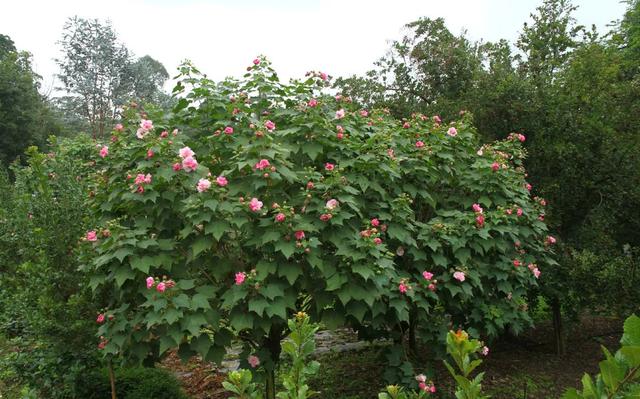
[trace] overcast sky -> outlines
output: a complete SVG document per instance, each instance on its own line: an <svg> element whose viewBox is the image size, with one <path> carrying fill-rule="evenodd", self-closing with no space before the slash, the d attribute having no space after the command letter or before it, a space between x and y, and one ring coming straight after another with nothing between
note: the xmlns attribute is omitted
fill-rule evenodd
<svg viewBox="0 0 640 399"><path fill-rule="evenodd" d="M204 72L216 80L229 76L239 76L255 55L263 54L270 58L279 74L285 78L302 76L307 70L321 70L335 76L364 73L388 47L389 40L401 38L403 25L420 17L443 17L449 29L456 33L466 29L470 38L492 41L502 38L514 41L522 26L542 0L398 0L380 1L334 0L320 1L288 0L209 1L203 0L59 0L53 1L17 0L2 6L0 17L0 33L9 35L20 49L33 53L35 70L43 77L43 87L45 91L53 85L57 67L53 59L59 56L57 42L60 38L63 24L68 17L76 15L86 18L110 19L123 44L139 56L149 55L163 63L172 76L181 60L190 59ZM617 0L573 0L579 8L575 16L581 25L595 24L602 33L609 23L622 17L626 6Z"/></svg>

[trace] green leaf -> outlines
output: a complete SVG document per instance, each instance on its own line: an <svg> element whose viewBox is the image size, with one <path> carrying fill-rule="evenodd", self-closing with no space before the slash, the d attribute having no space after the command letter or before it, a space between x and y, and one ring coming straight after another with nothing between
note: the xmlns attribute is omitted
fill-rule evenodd
<svg viewBox="0 0 640 399"><path fill-rule="evenodd" d="M164 335L160 337L159 348L159 355L161 355L169 349L174 347L178 345L177 344L169 335Z"/></svg>
<svg viewBox="0 0 640 399"><path fill-rule="evenodd" d="M149 272L150 267L153 266L154 262L154 258L150 256L143 256L141 257L135 257L130 260L131 268L139 270L147 275Z"/></svg>
<svg viewBox="0 0 640 399"><path fill-rule="evenodd" d="M309 156L311 160L315 160L320 153L321 153L323 149L322 145L315 141L308 141L302 145L301 148L303 152Z"/></svg>
<svg viewBox="0 0 640 399"><path fill-rule="evenodd" d="M202 252L211 247L212 243L213 242L209 239L205 237L200 237L192 246L192 254L193 258L195 258Z"/></svg>
<svg viewBox="0 0 640 399"><path fill-rule="evenodd" d="M219 239L223 236L225 232L229 230L231 226L230 226L228 222L224 220L218 220L208 224L205 228L205 233L213 235L217 242L221 240Z"/></svg>
<svg viewBox="0 0 640 399"><path fill-rule="evenodd" d="M200 334L200 330L202 326L208 324L203 314L199 313L195 314L187 315L182 318L181 323L183 329L189 331L191 335L196 336Z"/></svg>
<svg viewBox="0 0 640 399"><path fill-rule="evenodd" d="M121 247L114 252L113 257L117 258L121 263L127 256L133 254L133 249L128 247Z"/></svg>
<svg viewBox="0 0 640 399"><path fill-rule="evenodd" d="M192 303L192 309L196 310L199 309L211 309L208 299L204 294L198 293L193 296L191 301Z"/></svg>
<svg viewBox="0 0 640 399"><path fill-rule="evenodd" d="M115 270L114 275L115 280L118 287L121 287L126 280L132 279L135 277L135 273L127 266L120 266Z"/></svg>
<svg viewBox="0 0 640 399"><path fill-rule="evenodd" d="M279 251L288 259L291 257L295 250L295 243L292 241L279 240L281 241L276 242L275 246L275 250Z"/></svg>
<svg viewBox="0 0 640 399"><path fill-rule="evenodd" d="M263 297L259 297L257 298L253 298L249 300L248 307L249 311L252 311L261 316L263 315L265 308L269 306L269 304L266 299L262 298Z"/></svg>
<svg viewBox="0 0 640 399"><path fill-rule="evenodd" d="M165 312L164 314L164 318L167 322L168 324L172 324L179 320L182 315L182 312L177 310L174 308L168 308Z"/></svg>
<svg viewBox="0 0 640 399"><path fill-rule="evenodd" d="M640 316L632 315L628 318L627 318L624 324L624 332L623 336L621 340L622 345L631 346L640 346Z"/></svg>
<svg viewBox="0 0 640 399"><path fill-rule="evenodd" d="M253 326L253 317L249 314L243 312L237 309L234 309L229 316L229 320L230 324L235 330L240 331L246 329L251 329Z"/></svg>
<svg viewBox="0 0 640 399"><path fill-rule="evenodd" d="M640 346L623 346L620 350L620 352L623 356L629 367L633 368L634 367L640 366Z"/></svg>
<svg viewBox="0 0 640 399"><path fill-rule="evenodd" d="M278 275L285 277L292 286L299 276L303 274L300 265L288 263L283 264L279 265L278 270Z"/></svg>

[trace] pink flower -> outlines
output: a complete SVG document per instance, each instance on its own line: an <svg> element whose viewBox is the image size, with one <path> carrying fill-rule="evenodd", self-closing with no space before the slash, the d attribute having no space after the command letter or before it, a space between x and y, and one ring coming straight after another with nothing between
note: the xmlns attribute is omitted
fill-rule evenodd
<svg viewBox="0 0 640 399"><path fill-rule="evenodd" d="M534 276L536 279L539 278L539 277L541 273L538 268L534 268L533 271Z"/></svg>
<svg viewBox="0 0 640 399"><path fill-rule="evenodd" d="M270 132L274 130L276 127L275 123L270 120L267 120L264 124L265 128Z"/></svg>
<svg viewBox="0 0 640 399"><path fill-rule="evenodd" d="M526 137L524 135L520 134L517 135L517 136L520 142L524 142L526 139Z"/></svg>
<svg viewBox="0 0 640 399"><path fill-rule="evenodd" d="M236 285L240 285L245 281L246 277L246 273L242 272L237 272L235 275L235 283Z"/></svg>
<svg viewBox="0 0 640 399"><path fill-rule="evenodd" d="M255 164L254 168L257 169L262 170L270 166L270 162L266 159L262 159L257 163Z"/></svg>
<svg viewBox="0 0 640 399"><path fill-rule="evenodd" d="M155 283L155 281L153 277L150 276L146 278L146 285L147 289L149 289L153 287Z"/></svg>
<svg viewBox="0 0 640 399"><path fill-rule="evenodd" d="M98 324L102 324L105 320L105 315L101 313L101 314L98 315L96 321Z"/></svg>
<svg viewBox="0 0 640 399"><path fill-rule="evenodd" d="M435 115L436 116L432 116L434 117L432 118L434 122L439 124L440 122L441 124L441 118L439 116Z"/></svg>
<svg viewBox="0 0 640 399"><path fill-rule="evenodd" d="M511 215L513 211L511 210L513 209L509 209L505 210L505 212L507 215Z"/></svg>
<svg viewBox="0 0 640 399"><path fill-rule="evenodd" d="M263 203L256 198L254 198L256 197L252 198L249 204L249 207L252 212L257 212L263 207Z"/></svg>
<svg viewBox="0 0 640 399"><path fill-rule="evenodd" d="M376 218L372 218L370 222L373 227L378 227L380 223L380 221Z"/></svg>
<svg viewBox="0 0 640 399"><path fill-rule="evenodd" d="M99 152L100 157L105 158L109 153L109 151L108 146L102 146Z"/></svg>
<svg viewBox="0 0 640 399"><path fill-rule="evenodd" d="M525 185L525 188L529 191L533 190L532 189L532 185L528 183Z"/></svg>
<svg viewBox="0 0 640 399"><path fill-rule="evenodd" d="M275 221L278 222L283 222L285 220L286 216L284 213L278 213L275 217Z"/></svg>
<svg viewBox="0 0 640 399"><path fill-rule="evenodd" d="M157 283L156 290L161 293L165 291L166 289L166 284L163 282Z"/></svg>
<svg viewBox="0 0 640 399"><path fill-rule="evenodd" d="M260 364L260 360L258 357L254 355L250 355L247 359L248 362L252 368L255 368L259 366Z"/></svg>
<svg viewBox="0 0 640 399"><path fill-rule="evenodd" d="M435 284L431 283L428 285L428 289L433 292L437 289L436 288Z"/></svg>
<svg viewBox="0 0 640 399"><path fill-rule="evenodd" d="M425 270L422 274L423 277L427 280L431 280L433 277L433 273L426 271Z"/></svg>
<svg viewBox="0 0 640 399"><path fill-rule="evenodd" d="M136 132L136 135L139 139L143 139L148 133L149 132L141 128L138 128Z"/></svg>
<svg viewBox="0 0 640 399"><path fill-rule="evenodd" d="M331 163L325 163L325 170L329 171L333 171L335 167L335 165Z"/></svg>
<svg viewBox="0 0 640 399"><path fill-rule="evenodd" d="M301 240L305 238L305 232L301 230L299 230L295 232L295 236L296 240Z"/></svg>
<svg viewBox="0 0 640 399"><path fill-rule="evenodd" d="M514 259L513 262L512 262L515 267L519 267L521 264L519 260L518 259Z"/></svg>
<svg viewBox="0 0 640 399"><path fill-rule="evenodd" d="M326 73L322 72L320 74L320 78L324 81L326 81L328 79L328 75Z"/></svg>
<svg viewBox="0 0 640 399"><path fill-rule="evenodd" d="M200 178L197 184L197 191L201 193L208 190L211 186L211 182L208 179Z"/></svg>
<svg viewBox="0 0 640 399"><path fill-rule="evenodd" d="M556 243L556 238L552 236L547 236L546 241L548 244L552 245Z"/></svg>
<svg viewBox="0 0 640 399"><path fill-rule="evenodd" d="M453 277L459 281L462 282L464 282L466 277L465 278L465 273L460 271L457 271L453 273Z"/></svg>
<svg viewBox="0 0 640 399"><path fill-rule="evenodd" d="M147 158L152 158L154 155L154 153L152 149L149 149L147 152Z"/></svg>
<svg viewBox="0 0 640 399"><path fill-rule="evenodd" d="M482 214L478 214L475 219L478 227L483 227L485 220L483 215Z"/></svg>
<svg viewBox="0 0 640 399"><path fill-rule="evenodd" d="M359 113L362 117L367 117L368 115L368 111L364 110L360 110Z"/></svg>
<svg viewBox="0 0 640 399"><path fill-rule="evenodd" d="M544 214L540 214L538 217L538 218L540 221L544 221L545 217L545 216Z"/></svg>
<svg viewBox="0 0 640 399"><path fill-rule="evenodd" d="M423 391L427 391L428 388L425 382L420 382L419 385L419 389Z"/></svg>
<svg viewBox="0 0 640 399"><path fill-rule="evenodd" d="M336 128L337 132L340 133L344 133L344 129L341 125L337 125Z"/></svg>
<svg viewBox="0 0 640 399"><path fill-rule="evenodd" d="M520 208L518 208L516 214L517 212L517 216L522 216L523 214L523 210Z"/></svg>
<svg viewBox="0 0 640 399"><path fill-rule="evenodd" d="M119 132L123 131L123 125L119 123L115 125L114 130L118 131Z"/></svg>
<svg viewBox="0 0 640 399"><path fill-rule="evenodd" d="M545 205L546 207L547 202L546 204L546 200L542 199L541 201L540 199L540 205L544 207Z"/></svg>
<svg viewBox="0 0 640 399"><path fill-rule="evenodd" d="M233 127L229 126L227 126L226 128L225 126L224 133L228 135L229 135L233 133L234 131Z"/></svg>
<svg viewBox="0 0 640 399"><path fill-rule="evenodd" d="M97 235L96 231L92 230L86 233L86 237L87 241L93 242L97 241Z"/></svg>
<svg viewBox="0 0 640 399"><path fill-rule="evenodd" d="M160 135L161 138L166 138L168 137L168 133L165 129L165 131L162 131Z"/></svg>
<svg viewBox="0 0 640 399"><path fill-rule="evenodd" d="M415 380L418 382L424 382L422 383L426 382L426 376L422 374L415 376Z"/></svg>
<svg viewBox="0 0 640 399"><path fill-rule="evenodd" d="M500 168L500 164L496 162L493 162L491 166L491 168L494 172L499 170Z"/></svg>
<svg viewBox="0 0 640 399"><path fill-rule="evenodd" d="M259 58L255 58L253 61L254 66L255 65L258 65L260 62Z"/></svg>
<svg viewBox="0 0 640 399"><path fill-rule="evenodd" d="M198 168L198 163L196 159L192 156L188 156L182 160L182 166L186 172L190 172L196 170L197 166Z"/></svg>
<svg viewBox="0 0 640 399"><path fill-rule="evenodd" d="M336 119L341 119L345 117L345 113L344 109L339 109L341 110L336 111L335 116Z"/></svg>
<svg viewBox="0 0 640 399"><path fill-rule="evenodd" d="M135 179L134 182L136 184L143 184L145 181L145 175L143 174L137 174Z"/></svg>
<svg viewBox="0 0 640 399"><path fill-rule="evenodd" d="M378 237L377 237L373 239L374 244L379 245L382 243L382 239Z"/></svg>
<svg viewBox="0 0 640 399"><path fill-rule="evenodd" d="M219 176L216 178L216 182L219 186L223 187L227 185L228 184L228 180L223 176Z"/></svg>
<svg viewBox="0 0 640 399"><path fill-rule="evenodd" d="M172 164L174 165L172 167L174 171L178 171L182 169L182 167L181 163L177 162L179 163Z"/></svg>
<svg viewBox="0 0 640 399"><path fill-rule="evenodd" d="M419 148L425 147L423 146L425 145L423 141L417 141L415 144L416 147Z"/></svg>
<svg viewBox="0 0 640 399"><path fill-rule="evenodd" d="M406 129L410 128L410 124L408 122L404 122L402 126L405 130Z"/></svg>
<svg viewBox="0 0 640 399"><path fill-rule="evenodd" d="M400 293L405 294L407 291L407 286L405 284L401 283L398 286L398 288L400 292Z"/></svg>
<svg viewBox="0 0 640 399"><path fill-rule="evenodd" d="M336 135L336 137L338 140L342 140L344 138L344 134L340 132L339 131Z"/></svg>
<svg viewBox="0 0 640 399"><path fill-rule="evenodd" d="M153 122L150 120L142 119L139 127L147 131L153 129Z"/></svg>
<svg viewBox="0 0 640 399"><path fill-rule="evenodd" d="M180 158L184 159L188 157L194 157L195 155L195 153L188 147L184 147L179 150L179 154Z"/></svg>
<svg viewBox="0 0 640 399"><path fill-rule="evenodd" d="M306 186L307 190L310 190L314 188L314 183L311 181L309 181Z"/></svg>
<svg viewBox="0 0 640 399"><path fill-rule="evenodd" d="M152 175L150 174L146 174L144 177L144 183L149 184L151 183L152 179Z"/></svg>
<svg viewBox="0 0 640 399"><path fill-rule="evenodd" d="M489 348L487 346L483 346L483 349L482 347L481 353L483 356L487 356L489 353Z"/></svg>
<svg viewBox="0 0 640 399"><path fill-rule="evenodd" d="M328 200L325 206L326 208L327 209L331 211L335 209L339 204L337 200L335 199L332 199Z"/></svg>
<svg viewBox="0 0 640 399"><path fill-rule="evenodd" d="M319 218L320 218L321 221L325 222L329 221L332 217L332 214L327 213L325 214L321 214Z"/></svg>
<svg viewBox="0 0 640 399"><path fill-rule="evenodd" d="M479 204L475 203L472 206L473 211L477 213L483 213L483 209Z"/></svg>
<svg viewBox="0 0 640 399"><path fill-rule="evenodd" d="M457 134L457 129L454 127L450 127L447 132L448 135L452 137L455 137Z"/></svg>
<svg viewBox="0 0 640 399"><path fill-rule="evenodd" d="M313 98L309 100L307 104L310 107L314 107L318 105L318 101L314 98Z"/></svg>

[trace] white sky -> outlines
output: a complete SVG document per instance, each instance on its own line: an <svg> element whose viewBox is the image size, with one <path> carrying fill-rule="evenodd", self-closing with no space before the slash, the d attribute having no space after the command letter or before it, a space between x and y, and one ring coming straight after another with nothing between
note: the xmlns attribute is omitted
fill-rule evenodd
<svg viewBox="0 0 640 399"><path fill-rule="evenodd" d="M53 59L59 56L57 42L60 38L63 24L68 17L75 15L86 18L110 19L121 41L138 56L148 54L163 63L172 76L181 60L190 58L199 69L215 80L230 76L240 76L255 55L263 54L270 58L282 78L298 77L310 70L322 70L334 76L360 74L371 68L373 61L385 53L389 40L400 38L403 25L422 17L443 17L452 32L458 33L467 28L469 38L493 41L502 38L514 41L524 23L542 0L394 0L387 1L331 0L320 1L288 0L208 1L204 0L0 0L0 33L9 35L20 49L33 53L36 72L43 76L43 92L55 85L54 77L58 70ZM623 16L625 5L617 0L573 0L579 7L576 16L579 23L589 26L594 23L603 34L608 23Z"/></svg>

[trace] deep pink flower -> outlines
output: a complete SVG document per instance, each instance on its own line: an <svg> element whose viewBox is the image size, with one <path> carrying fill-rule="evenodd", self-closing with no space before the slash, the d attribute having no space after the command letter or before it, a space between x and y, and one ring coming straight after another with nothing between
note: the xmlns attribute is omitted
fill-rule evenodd
<svg viewBox="0 0 640 399"><path fill-rule="evenodd" d="M438 115L434 115L436 116L432 116L434 117L432 118L434 122L439 124L440 122L441 124L441 119Z"/></svg>
<svg viewBox="0 0 640 399"><path fill-rule="evenodd" d="M252 198L249 204L249 207L252 212L257 212L262 208L263 204L263 203L256 198Z"/></svg>
<svg viewBox="0 0 640 399"><path fill-rule="evenodd" d="M285 220L286 216L284 213L278 213L275 217L275 221L278 222L283 222Z"/></svg>
<svg viewBox="0 0 640 399"><path fill-rule="evenodd" d="M98 324L102 324L105 320L105 315L101 313L101 314L98 315L96 321Z"/></svg>
<svg viewBox="0 0 640 399"><path fill-rule="evenodd" d="M450 127L447 132L448 135L452 137L455 137L457 134L457 129L454 127Z"/></svg>
<svg viewBox="0 0 640 399"><path fill-rule="evenodd" d="M254 168L260 170L262 170L270 166L270 162L266 159L261 159L260 161L255 164Z"/></svg>
<svg viewBox="0 0 640 399"><path fill-rule="evenodd" d="M306 186L307 190L310 190L314 188L314 183L310 181L309 181Z"/></svg>
<svg viewBox="0 0 640 399"><path fill-rule="evenodd" d="M188 147L184 147L179 150L179 154L180 158L184 159L188 157L194 157L195 155L195 153Z"/></svg>
<svg viewBox="0 0 640 399"><path fill-rule="evenodd" d="M174 165L172 167L174 171L178 171L182 169L182 167L181 163L177 162L179 163L172 164Z"/></svg>
<svg viewBox="0 0 640 399"><path fill-rule="evenodd" d="M466 277L464 272L458 271L457 271L453 273L453 277L459 281L462 282L464 282Z"/></svg>
<svg viewBox="0 0 640 399"><path fill-rule="evenodd" d="M162 131L160 135L161 138L166 138L168 137L168 133L165 129L165 131Z"/></svg>
<svg viewBox="0 0 640 399"><path fill-rule="evenodd" d="M400 292L400 293L405 294L407 291L407 287L404 283L400 283L398 286L398 288Z"/></svg>
<svg viewBox="0 0 640 399"><path fill-rule="evenodd" d="M532 185L528 183L525 185L525 188L529 191L533 190L532 189Z"/></svg>
<svg viewBox="0 0 640 399"><path fill-rule="evenodd" d="M478 227L483 227L485 220L483 215L482 214L478 214L475 219Z"/></svg>
<svg viewBox="0 0 640 399"><path fill-rule="evenodd" d="M326 73L322 72L320 74L320 78L324 81L326 81L328 79L328 75Z"/></svg>
<svg viewBox="0 0 640 399"><path fill-rule="evenodd" d="M246 277L246 273L242 272L237 272L235 275L235 283L236 285L240 285L245 281Z"/></svg>
<svg viewBox="0 0 640 399"><path fill-rule="evenodd" d="M321 214L319 218L320 218L321 221L325 222L329 221L332 217L332 214L327 213L325 214Z"/></svg>
<svg viewBox="0 0 640 399"><path fill-rule="evenodd" d="M152 149L149 149L147 152L147 158L152 158L154 155L154 153Z"/></svg>
<svg viewBox="0 0 640 399"><path fill-rule="evenodd" d="M260 59L259 58L255 58L253 61L254 66L255 65L258 65L260 63Z"/></svg>
<svg viewBox="0 0 640 399"><path fill-rule="evenodd" d="M219 176L216 178L216 182L219 186L223 187L227 185L228 184L228 180L223 176Z"/></svg>
<svg viewBox="0 0 640 399"><path fill-rule="evenodd" d="M226 128L225 126L224 133L228 135L229 135L233 133L234 131L233 127L229 126L227 126Z"/></svg>
<svg viewBox="0 0 640 399"><path fill-rule="evenodd" d="M425 147L423 146L425 145L423 141L417 141L415 144L416 147L419 148Z"/></svg>
<svg viewBox="0 0 640 399"><path fill-rule="evenodd" d="M150 276L146 278L146 285L147 289L149 289L153 287L155 283L155 281L153 277Z"/></svg>
<svg viewBox="0 0 640 399"><path fill-rule="evenodd" d="M526 139L526 137L524 135L520 134L517 135L520 142L524 142Z"/></svg>
<svg viewBox="0 0 640 399"><path fill-rule="evenodd" d="M425 279L427 280L431 280L433 277L433 273L426 271L425 270L422 274Z"/></svg>
<svg viewBox="0 0 640 399"><path fill-rule="evenodd" d="M496 162L493 162L491 166L491 168L494 172L499 170L500 168L500 164Z"/></svg>
<svg viewBox="0 0 640 399"><path fill-rule="evenodd" d="M344 133L344 129L341 125L337 125L336 128L337 132L340 133Z"/></svg>
<svg viewBox="0 0 640 399"><path fill-rule="evenodd" d="M483 213L483 209L479 204L475 203L472 206L473 211L477 213Z"/></svg>
<svg viewBox="0 0 640 399"><path fill-rule="evenodd" d="M331 163L325 163L325 170L329 171L333 171L335 167L335 165Z"/></svg>
<svg viewBox="0 0 640 399"><path fill-rule="evenodd" d="M307 104L310 107L316 107L318 105L318 101L314 98L313 98L309 100Z"/></svg>
<svg viewBox="0 0 640 399"><path fill-rule="evenodd" d="M335 209L339 204L337 200L335 199L331 199L327 201L326 206L325 204L326 209L330 210L330 211Z"/></svg>
<svg viewBox="0 0 640 399"><path fill-rule="evenodd" d="M378 227L380 223L380 221L376 218L372 218L370 222L373 227Z"/></svg>
<svg viewBox="0 0 640 399"><path fill-rule="evenodd" d="M86 237L87 241L93 242L97 241L97 235L96 231L92 230L86 233Z"/></svg>
<svg viewBox="0 0 640 399"><path fill-rule="evenodd" d="M428 388L425 382L420 382L419 385L419 389L423 391L427 391Z"/></svg>
<svg viewBox="0 0 640 399"><path fill-rule="evenodd" d="M374 244L379 245L382 243L382 239L378 237L377 237L373 239Z"/></svg>
<svg viewBox="0 0 640 399"><path fill-rule="evenodd" d="M109 153L109 151L108 146L102 146L99 152L100 157L105 158Z"/></svg>
<svg viewBox="0 0 640 399"><path fill-rule="evenodd" d="M520 208L518 208L516 214L517 212L517 216L522 216L523 214L523 210Z"/></svg>
<svg viewBox="0 0 640 399"><path fill-rule="evenodd" d="M270 120L268 120L264 123L264 127L270 132L273 131L276 127L275 123Z"/></svg>
<svg viewBox="0 0 640 399"><path fill-rule="evenodd" d="M540 221L544 221L545 217L545 216L544 214L540 214L538 217L538 218Z"/></svg>
<svg viewBox="0 0 640 399"><path fill-rule="evenodd" d="M295 232L295 237L297 240L301 240L305 238L305 232L301 230L299 230Z"/></svg>
<svg viewBox="0 0 640 399"><path fill-rule="evenodd" d="M518 259L514 259L513 262L512 262L515 267L519 267L521 264L519 260Z"/></svg>
<svg viewBox="0 0 640 399"><path fill-rule="evenodd" d="M211 182L208 179L200 178L197 184L197 191L201 193L208 190L211 186Z"/></svg>
<svg viewBox="0 0 640 399"><path fill-rule="evenodd" d="M156 290L161 293L165 291L166 289L166 284L163 282L157 283Z"/></svg>
<svg viewBox="0 0 640 399"><path fill-rule="evenodd" d="M547 236L546 242L551 245L555 244L556 242L556 238L552 236Z"/></svg>
<svg viewBox="0 0 640 399"><path fill-rule="evenodd" d="M253 355L250 355L247 360L251 367L254 368L258 367L260 364L260 360L257 356Z"/></svg>
<svg viewBox="0 0 640 399"><path fill-rule="evenodd" d="M191 172L197 169L198 165L198 164L197 160L193 157L192 156L188 156L182 160L182 166L186 172Z"/></svg>

